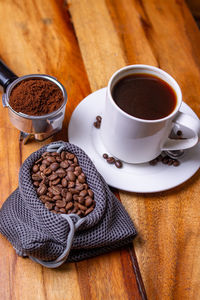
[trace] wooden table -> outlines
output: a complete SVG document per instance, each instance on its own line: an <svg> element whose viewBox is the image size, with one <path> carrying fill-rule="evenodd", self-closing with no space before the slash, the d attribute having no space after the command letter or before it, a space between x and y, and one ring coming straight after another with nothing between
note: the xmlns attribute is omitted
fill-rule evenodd
<svg viewBox="0 0 200 300"><path fill-rule="evenodd" d="M148 64L160 67L171 74L178 82L182 89L184 100L200 117L200 33L184 1L178 0L74 0L67 1L44 0L9 0L0 2L0 58L19 76L32 73L44 73L57 77L67 89L69 96L63 130L45 142L32 142L26 145L19 141L19 133L9 121L6 109L0 106L0 164L1 204L18 185L18 171L25 158L44 144L61 139L67 141L67 129L70 117L74 109L83 98L92 92L107 85L108 80L114 71L125 65L139 63ZM107 299L146 299L140 274L141 273L148 299L200 299L200 173L199 171L186 183L167 192L151 194L141 194L120 192L120 199L132 218L138 230L138 236L134 241L134 248L128 248L74 264L67 264L56 270L45 269L29 260L18 257L9 243L4 237L0 236L0 299L5 300L11 299L15 300L44 299L52 300ZM140 272L137 268L138 261Z"/></svg>

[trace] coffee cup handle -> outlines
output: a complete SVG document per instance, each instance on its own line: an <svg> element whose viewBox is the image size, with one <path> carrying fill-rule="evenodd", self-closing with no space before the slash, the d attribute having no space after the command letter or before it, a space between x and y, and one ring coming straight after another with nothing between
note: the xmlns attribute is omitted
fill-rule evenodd
<svg viewBox="0 0 200 300"><path fill-rule="evenodd" d="M199 119L194 118L191 116L187 114L180 112L178 112L178 113L173 121L174 125L180 125L190 130L190 132L192 132L193 137L184 139L177 139L167 138L162 148L163 151L169 150L173 151L174 150L182 150L190 148L194 146L198 143L199 139L200 123Z"/></svg>

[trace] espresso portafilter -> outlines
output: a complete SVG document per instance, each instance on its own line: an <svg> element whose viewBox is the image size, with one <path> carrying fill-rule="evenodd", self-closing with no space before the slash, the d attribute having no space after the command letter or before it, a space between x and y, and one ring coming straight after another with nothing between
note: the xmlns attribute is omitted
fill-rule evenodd
<svg viewBox="0 0 200 300"><path fill-rule="evenodd" d="M67 93L63 85L55 78L51 76L43 74L32 74L19 77L15 74L0 60L0 85L3 87L4 91L2 99L3 106L8 108L9 118L11 122L20 132L20 136L24 143L28 141L30 137L34 137L35 140L43 141L44 140L57 132L62 129L62 126L65 114L65 110L67 101ZM57 110L45 115L39 116L34 116L25 114L21 112L17 112L10 106L9 102L9 98L13 89L14 89L16 85L25 80L29 80L30 79L41 79L48 80L52 82L57 85L62 92L63 98L64 99L62 104Z"/></svg>

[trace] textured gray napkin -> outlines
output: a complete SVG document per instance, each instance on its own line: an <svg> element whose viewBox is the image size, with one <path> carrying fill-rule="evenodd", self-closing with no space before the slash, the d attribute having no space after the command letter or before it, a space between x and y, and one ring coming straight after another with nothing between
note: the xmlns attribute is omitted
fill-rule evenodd
<svg viewBox="0 0 200 300"><path fill-rule="evenodd" d="M136 234L132 221L123 206L110 190L102 177L98 172L89 157L78 147L69 143L62 142L50 143L50 145L75 154L81 167L86 176L88 185L94 191L94 199L96 203L95 209L85 217L80 219L77 215L70 215L56 214L49 211L38 198L31 178L31 168L36 160L38 160L42 153L46 151L48 146L45 146L30 155L24 162L19 173L19 186L8 198L4 203L0 211L0 231L11 243L19 256L27 256L45 266L52 268L57 267L66 261L71 262L75 262L107 252L130 243Z"/></svg>

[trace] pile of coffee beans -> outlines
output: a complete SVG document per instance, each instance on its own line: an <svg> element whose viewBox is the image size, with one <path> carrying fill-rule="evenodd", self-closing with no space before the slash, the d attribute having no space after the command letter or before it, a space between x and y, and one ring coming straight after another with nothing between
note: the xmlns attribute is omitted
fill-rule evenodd
<svg viewBox="0 0 200 300"><path fill-rule="evenodd" d="M174 159L170 157L167 155L164 156L160 155L158 157L150 161L149 164L153 166L157 164L158 162L162 162L162 163L170 166L174 166L176 167L180 165L180 161L176 159Z"/></svg>
<svg viewBox="0 0 200 300"><path fill-rule="evenodd" d="M106 152L105 154L104 152L103 157L107 162L107 163L112 164L116 164L114 165L118 168L122 168L122 166L123 166L121 161L119 160L117 160L113 157L109 157L109 156Z"/></svg>
<svg viewBox="0 0 200 300"><path fill-rule="evenodd" d="M94 210L95 204L93 191L89 187L86 180L86 177L78 163L78 159L73 153L62 151L61 153L53 152L44 152L40 158L35 162L31 170L31 176L39 198L48 210L54 213L63 214L67 214L74 213L82 217L87 215Z"/></svg>
<svg viewBox="0 0 200 300"><path fill-rule="evenodd" d="M98 115L97 117L96 115L96 120L93 124L95 128L99 129L101 125L102 117Z"/></svg>

